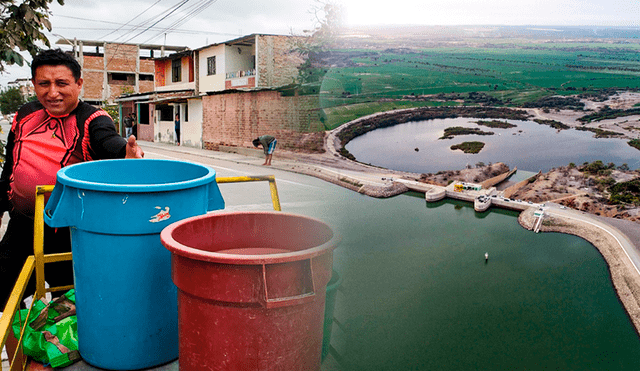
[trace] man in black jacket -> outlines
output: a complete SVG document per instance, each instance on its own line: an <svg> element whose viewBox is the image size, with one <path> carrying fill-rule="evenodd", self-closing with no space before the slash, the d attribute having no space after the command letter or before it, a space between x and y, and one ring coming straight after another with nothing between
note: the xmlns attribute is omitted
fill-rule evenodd
<svg viewBox="0 0 640 371"><path fill-rule="evenodd" d="M0 308L4 308L11 290L27 257L33 254L33 228L35 189L37 185L55 184L57 170L65 166L90 160L125 158L143 158L143 153L133 136L125 139L118 134L111 118L106 112L79 100L83 82L80 65L72 56L59 50L45 50L36 56L31 64L32 80L38 101L28 103L21 107L14 118L6 146L6 158L0 178L0 216L8 210L10 218L7 230L0 243ZM44 253L71 252L70 235L68 228L52 229L45 225ZM47 269L45 278L53 286L73 284L73 276L70 264L51 270ZM32 292L34 287L32 281L26 292Z"/></svg>

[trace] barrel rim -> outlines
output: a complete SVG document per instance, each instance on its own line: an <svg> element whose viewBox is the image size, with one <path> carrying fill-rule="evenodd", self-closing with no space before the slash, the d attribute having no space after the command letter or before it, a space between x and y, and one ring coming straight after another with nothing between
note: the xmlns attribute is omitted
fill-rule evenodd
<svg viewBox="0 0 640 371"><path fill-rule="evenodd" d="M160 234L161 240L166 249L172 253L182 257L205 262L242 265L273 264L296 261L313 258L331 252L337 247L341 240L341 236L334 231L329 225L320 219L298 214L278 211L235 211L229 212L224 211L190 217L173 223L164 228ZM320 245L307 249L285 253L262 254L256 255L245 255L214 252L205 251L182 244L173 238L173 232L178 228L186 224L200 219L211 218L221 215L248 215L246 214L256 215L254 214L286 216L302 218L324 225L331 231L332 235L330 240Z"/></svg>
<svg viewBox="0 0 640 371"><path fill-rule="evenodd" d="M211 178L216 178L216 171L212 168L208 166L191 162L162 159L107 159L109 160L89 161L75 164L61 168L57 173L56 180L59 184L73 188L85 190L111 192L138 192L142 193L171 191L191 188L203 185L211 182ZM116 184L100 182L95 182L73 178L66 173L76 171L80 167L89 167L100 166L100 164L121 162L124 163L135 162L161 163L165 164L170 163L182 166L188 165L193 167L197 167L207 170L206 174L200 177L183 181L158 184Z"/></svg>

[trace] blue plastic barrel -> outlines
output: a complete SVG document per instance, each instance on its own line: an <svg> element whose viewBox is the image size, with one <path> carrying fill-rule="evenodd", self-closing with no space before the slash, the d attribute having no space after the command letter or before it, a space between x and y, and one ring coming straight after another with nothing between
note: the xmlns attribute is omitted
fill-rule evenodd
<svg viewBox="0 0 640 371"><path fill-rule="evenodd" d="M71 226L71 232L78 329L79 352L86 362L97 367L112 370L130 370L148 368L172 361L178 357L178 333L177 290L171 279L171 253L163 247L159 235L163 228L172 223L188 217L204 214L208 211L224 208L224 202L215 179L215 171L208 167L187 162L145 159L123 159L86 162L62 168L57 174L56 185L45 208L45 222L52 227Z"/></svg>

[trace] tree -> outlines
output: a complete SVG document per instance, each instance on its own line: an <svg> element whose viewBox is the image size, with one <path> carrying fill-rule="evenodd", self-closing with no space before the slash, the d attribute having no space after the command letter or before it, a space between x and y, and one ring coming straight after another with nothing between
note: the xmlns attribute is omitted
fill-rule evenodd
<svg viewBox="0 0 640 371"><path fill-rule="evenodd" d="M0 94L0 111L4 114L10 114L16 112L25 102L24 98L21 93L19 88L13 87L6 90Z"/></svg>
<svg viewBox="0 0 640 371"><path fill-rule="evenodd" d="M17 51L28 51L33 57L37 54L41 48L38 44L50 47L50 43L46 36L42 32L45 28L51 32L51 24L49 20L50 13L49 6L53 1L57 1L60 5L64 5L64 0L0 0L0 72L4 71L4 66L7 65L17 64L21 66L24 64L24 58Z"/></svg>
<svg viewBox="0 0 640 371"><path fill-rule="evenodd" d="M326 63L323 59L323 54L337 39L342 27L343 7L338 3L331 0L316 0L310 12L314 15L315 21L313 29L304 31L304 37L300 37L296 43L295 49L306 61L298 67L300 80L304 83L320 81L326 72Z"/></svg>

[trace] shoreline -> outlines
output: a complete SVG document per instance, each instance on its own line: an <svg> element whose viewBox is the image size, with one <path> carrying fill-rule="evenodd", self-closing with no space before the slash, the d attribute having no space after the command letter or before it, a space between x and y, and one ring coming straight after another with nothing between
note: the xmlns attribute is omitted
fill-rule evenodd
<svg viewBox="0 0 640 371"><path fill-rule="evenodd" d="M546 217L540 231L546 233L554 232L574 235L583 239L592 244L600 253L608 267L611 280L617 295L632 323L636 332L640 337L640 274L622 246L610 235L603 230L589 223L567 218L556 214ZM316 157L315 164L304 161L314 155L301 155L290 153L283 158L296 161L292 164L285 162L274 163L278 169L296 172L315 177L371 197L390 197L410 191L405 185L391 180L381 181L395 177L415 177L419 174L388 170L362 164L343 158L341 160L334 158L329 162L342 161L351 163L350 165L333 168L332 164L316 165L323 162ZM640 224L631 221L615 220L617 225L612 224L611 218L601 217L591 214L579 213L587 218L605 225L623 235L633 246L636 251L640 251ZM529 208L518 215L518 223L525 229L532 231L535 208Z"/></svg>
<svg viewBox="0 0 640 371"><path fill-rule="evenodd" d="M409 191L404 184L387 180L394 177L403 177L414 180L419 179L420 174L390 170L360 163L341 156L339 151L341 147L338 133L361 121L389 113L385 112L362 117L328 132L325 136L324 146L326 153L313 155L294 153L288 153L282 157L306 163L308 165L276 166L279 168L310 175L372 197L391 197ZM547 233L554 232L575 235L589 242L598 250L608 266L612 283L616 292L638 335L640 336L640 272L620 243L605 231L589 223L563 217L559 215L546 216L540 231ZM640 251L640 225L632 221L614 220L619 228L605 217L600 217L594 214L582 214L590 219L602 223L626 237L636 251ZM623 117L624 127L612 120L587 124L586 127L598 127L623 133L628 138L640 138L640 117ZM582 124L576 120L586 113L576 111L557 111L553 113L544 113L537 109L525 109L535 118L557 120L573 128ZM611 97L607 102L588 102L588 108L595 109L607 105L617 108L629 108L640 102L640 93L623 93L618 96ZM518 217L518 222L524 229L533 230L533 209L533 207L520 213ZM632 126L627 123L631 120L635 120Z"/></svg>

